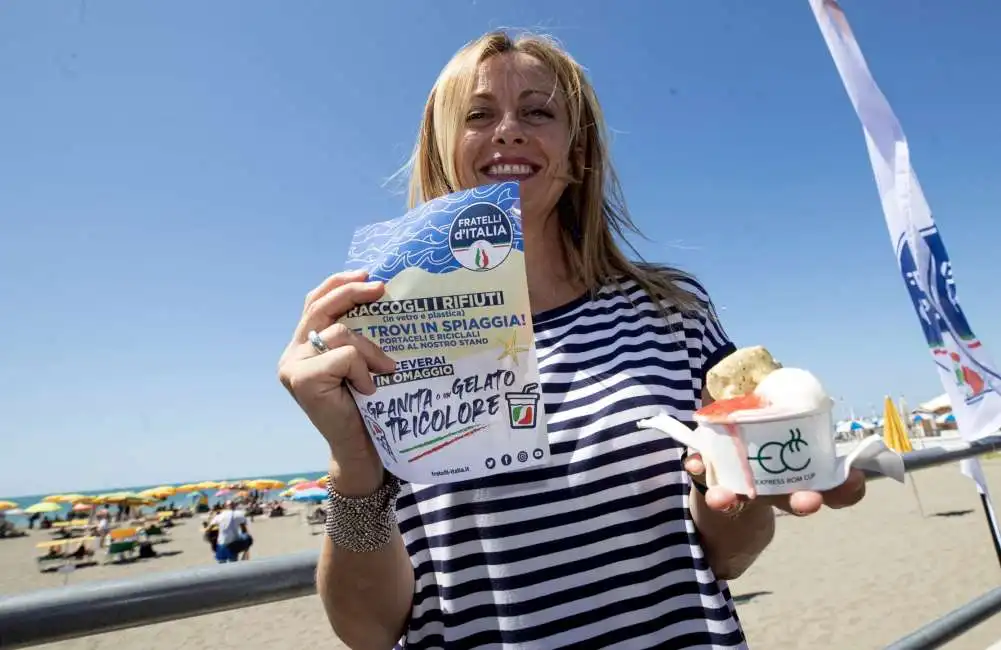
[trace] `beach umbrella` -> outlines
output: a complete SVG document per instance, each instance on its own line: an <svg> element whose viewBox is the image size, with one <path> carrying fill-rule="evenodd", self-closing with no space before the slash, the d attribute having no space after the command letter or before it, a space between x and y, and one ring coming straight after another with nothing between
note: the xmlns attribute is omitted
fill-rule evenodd
<svg viewBox="0 0 1001 650"><path fill-rule="evenodd" d="M329 484L329 480L330 480L329 474L325 474L316 481L321 486L325 487Z"/></svg>
<svg viewBox="0 0 1001 650"><path fill-rule="evenodd" d="M43 502L37 503L23 510L26 514L47 513L61 511L61 506L57 503L47 502Z"/></svg>
<svg viewBox="0 0 1001 650"><path fill-rule="evenodd" d="M836 433L847 433L867 430L873 427L859 420L847 420L838 423L836 427Z"/></svg>
<svg viewBox="0 0 1001 650"><path fill-rule="evenodd" d="M151 488L138 493L140 497L160 501L165 500L176 494L177 490L170 486L161 486L159 487Z"/></svg>
<svg viewBox="0 0 1001 650"><path fill-rule="evenodd" d="M79 494L57 494L55 495L51 495L44 497L41 501L45 503L55 503L60 504L65 503L90 502L94 498Z"/></svg>
<svg viewBox="0 0 1001 650"><path fill-rule="evenodd" d="M297 491L295 493L292 497L292 500L299 502L307 502L318 503L324 501L327 496L326 490L316 487Z"/></svg>
<svg viewBox="0 0 1001 650"><path fill-rule="evenodd" d="M116 504L121 503L131 498L141 498L136 493L122 492L117 492L113 493L108 493L97 496L98 501L103 504Z"/></svg>
<svg viewBox="0 0 1001 650"><path fill-rule="evenodd" d="M290 487L295 486L299 484L308 482L308 479L300 477L291 479L287 484Z"/></svg>
<svg viewBox="0 0 1001 650"><path fill-rule="evenodd" d="M26 513L19 508L15 508L7 510L0 511L0 515L11 516L22 516Z"/></svg>
<svg viewBox="0 0 1001 650"><path fill-rule="evenodd" d="M12 510L17 508L18 504L12 501L8 501L0 500L0 512Z"/></svg>
<svg viewBox="0 0 1001 650"><path fill-rule="evenodd" d="M886 397L884 407L884 441L887 447L901 453L913 451L905 426L890 397Z"/></svg>
<svg viewBox="0 0 1001 650"><path fill-rule="evenodd" d="M92 505L84 503L77 503L72 506L71 510L74 512L89 512L93 507Z"/></svg>
<svg viewBox="0 0 1001 650"><path fill-rule="evenodd" d="M905 453L913 451L906 427L891 398L887 395L884 406L884 441L887 447L899 453ZM920 514L924 517L924 512L913 474L909 474L911 486L916 499Z"/></svg>
<svg viewBox="0 0 1001 650"><path fill-rule="evenodd" d="M255 479L257 480L248 481L246 485L248 488L257 490L266 491L284 488L285 484L280 481L272 479Z"/></svg>

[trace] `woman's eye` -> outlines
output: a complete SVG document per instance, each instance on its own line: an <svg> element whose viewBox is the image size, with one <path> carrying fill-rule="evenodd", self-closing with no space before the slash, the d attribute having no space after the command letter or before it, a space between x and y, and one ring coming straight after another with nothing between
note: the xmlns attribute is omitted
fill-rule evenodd
<svg viewBox="0 0 1001 650"><path fill-rule="evenodd" d="M553 118L553 113L547 109L539 108L532 108L534 109L529 109L525 112L529 117L536 118Z"/></svg>
<svg viewBox="0 0 1001 650"><path fill-rule="evenodd" d="M483 110L473 110L468 113L466 118L467 122L477 121L487 118L487 112Z"/></svg>

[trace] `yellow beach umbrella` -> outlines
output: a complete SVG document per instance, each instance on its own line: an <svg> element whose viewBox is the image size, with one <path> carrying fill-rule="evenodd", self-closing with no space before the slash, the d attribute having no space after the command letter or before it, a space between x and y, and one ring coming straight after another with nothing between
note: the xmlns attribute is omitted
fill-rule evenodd
<svg viewBox="0 0 1001 650"><path fill-rule="evenodd" d="M904 453L913 451L907 432L900 415L889 395L885 399L883 424L884 428L884 441L887 447L900 453Z"/></svg>
<svg viewBox="0 0 1001 650"><path fill-rule="evenodd" d="M164 500L176 494L177 490L170 486L159 486L161 487L150 488L139 493L138 496L149 499L158 500Z"/></svg>
<svg viewBox="0 0 1001 650"><path fill-rule="evenodd" d="M61 510L61 506L57 503L48 502L44 502L37 503L25 509L24 512L28 514L47 513L55 512Z"/></svg>
<svg viewBox="0 0 1001 650"><path fill-rule="evenodd" d="M287 485L291 487L292 486L302 483L308 482L308 479L300 477L296 477L298 478L293 478L292 480L288 481Z"/></svg>
<svg viewBox="0 0 1001 650"><path fill-rule="evenodd" d="M327 474L320 477L317 481L317 483L322 486L325 487L329 484L329 480L330 480L329 474Z"/></svg>
<svg viewBox="0 0 1001 650"><path fill-rule="evenodd" d="M18 508L18 504L14 502L10 501L0 500L0 512L1 512Z"/></svg>
<svg viewBox="0 0 1001 650"><path fill-rule="evenodd" d="M130 501L145 501L146 499L141 495L131 492L118 492L102 495L98 498L104 503L118 504Z"/></svg>
<svg viewBox="0 0 1001 650"><path fill-rule="evenodd" d="M258 479L249 481L245 484L251 489L264 490L274 490L283 488L286 485L280 481L272 479Z"/></svg>
<svg viewBox="0 0 1001 650"><path fill-rule="evenodd" d="M197 484L186 484L174 488L176 492L181 494L193 492L199 489Z"/></svg>
<svg viewBox="0 0 1001 650"><path fill-rule="evenodd" d="M888 395L885 400L883 421L884 433L884 441L887 447L899 453L904 453L914 451L900 415L890 397ZM913 474L908 474L921 517L925 516L923 507Z"/></svg>
<svg viewBox="0 0 1001 650"><path fill-rule="evenodd" d="M67 504L92 502L92 497L79 494L59 494L57 495L51 495L42 499L42 502L46 503Z"/></svg>

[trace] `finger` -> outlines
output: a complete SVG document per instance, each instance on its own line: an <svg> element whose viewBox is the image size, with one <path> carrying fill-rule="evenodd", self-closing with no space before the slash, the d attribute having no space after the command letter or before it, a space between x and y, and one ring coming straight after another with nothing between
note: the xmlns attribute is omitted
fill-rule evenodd
<svg viewBox="0 0 1001 650"><path fill-rule="evenodd" d="M794 515L801 516L812 514L820 510L824 502L823 497L819 492L811 491L799 491L789 495L787 511Z"/></svg>
<svg viewBox="0 0 1001 650"><path fill-rule="evenodd" d="M313 302L307 307L295 333L295 339L300 342L307 341L307 333L311 330L319 331L325 329L340 318L352 308L359 305L376 301L384 294L385 286L382 282L350 282L337 287Z"/></svg>
<svg viewBox="0 0 1001 650"><path fill-rule="evenodd" d="M318 334L328 347L332 349L345 346L353 346L360 352L371 372L378 373L386 373L394 371L397 363L390 357L374 342L352 330L342 323L335 323ZM315 355L315 351L310 343L311 350Z"/></svg>
<svg viewBox="0 0 1001 650"><path fill-rule="evenodd" d="M705 474L706 468L703 460L700 454L696 453L689 453L684 460L684 467L687 472L694 477L700 477Z"/></svg>
<svg viewBox="0 0 1001 650"><path fill-rule="evenodd" d="M369 273L365 270L355 270L353 271L344 271L330 275L323 282L308 293L305 299L304 310L308 308L310 304L331 291L331 290L348 282L359 281L364 281L367 277Z"/></svg>
<svg viewBox="0 0 1001 650"><path fill-rule="evenodd" d="M738 507L741 500L738 495L728 489L716 486L708 489L705 496L706 504L713 510L721 512L729 512Z"/></svg>
<svg viewBox="0 0 1001 650"><path fill-rule="evenodd" d="M321 384L324 380L329 381L333 380L338 385L345 381L362 394L371 395L377 390L366 362L360 351L352 346L341 346L324 353L299 361L292 383L293 391L296 386L311 383Z"/></svg>
<svg viewBox="0 0 1001 650"><path fill-rule="evenodd" d="M823 493L822 496L824 504L835 509L847 507L854 505L860 501L865 496L866 488L865 474L860 470L852 468L847 479L843 484Z"/></svg>

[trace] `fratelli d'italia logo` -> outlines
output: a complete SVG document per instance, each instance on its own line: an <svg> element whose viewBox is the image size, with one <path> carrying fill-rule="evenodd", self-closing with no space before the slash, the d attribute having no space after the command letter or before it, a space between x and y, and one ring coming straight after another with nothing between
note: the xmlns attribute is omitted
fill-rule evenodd
<svg viewBox="0 0 1001 650"><path fill-rule="evenodd" d="M935 226L921 229L919 245L926 246L927 267L923 276L919 272L917 261L907 238L901 235L898 242L898 260L901 272L921 324L926 341L937 364L954 378L958 390L967 404L975 403L991 390L991 381L1001 380L986 358L982 345L975 335L958 301L951 263L941 237Z"/></svg>
<svg viewBox="0 0 1001 650"><path fill-rule="evenodd" d="M454 257L464 268L475 271L483 271L495 268L504 262L512 249L513 241L513 228L509 217L503 209L492 203L482 202L470 205L462 209L453 220L449 233L449 247Z"/></svg>

